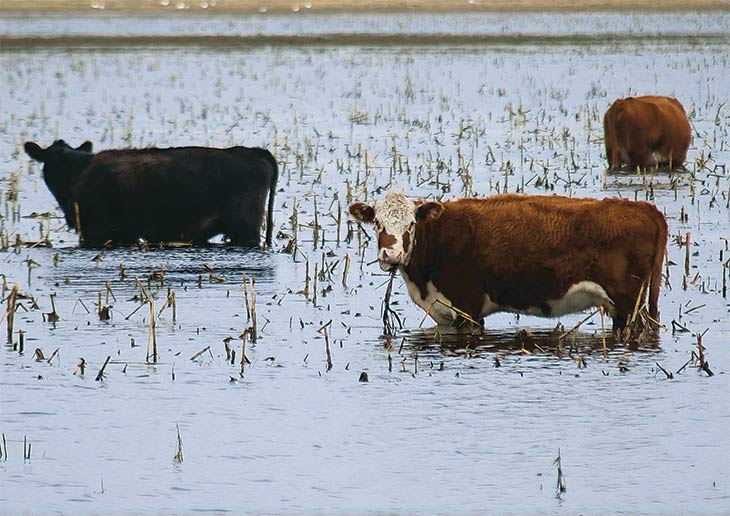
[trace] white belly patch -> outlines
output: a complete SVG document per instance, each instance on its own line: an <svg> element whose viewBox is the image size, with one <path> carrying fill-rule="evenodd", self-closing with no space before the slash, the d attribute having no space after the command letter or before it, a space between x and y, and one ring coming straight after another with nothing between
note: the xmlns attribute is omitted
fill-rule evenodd
<svg viewBox="0 0 730 516"><path fill-rule="evenodd" d="M602 306L610 310L613 308L614 304L604 289L596 283L589 281L584 281L573 285L562 298L547 302L551 309L551 315L555 317L572 313L580 312L589 308L598 306Z"/></svg>
<svg viewBox="0 0 730 516"><path fill-rule="evenodd" d="M547 305L550 309L550 314L546 314L538 305L524 309L517 309L507 306L502 306L492 301L489 295L485 294L481 313L482 317L497 312L509 312L544 317L556 317L584 311L588 308L602 306L607 309L609 313L613 312L614 304L603 287L594 282L584 281L571 286L562 298L547 301ZM456 312L447 307L452 305L451 301L442 294L430 280L426 286L427 294L424 299L417 285L409 279L408 275L401 269L402 276L407 287L409 295L416 304L429 314L432 319L439 325L451 325L457 318Z"/></svg>
<svg viewBox="0 0 730 516"><path fill-rule="evenodd" d="M491 297L487 294L485 294L480 316L484 317L493 313L500 312L507 312L528 315L540 316L544 317L545 315L541 309L537 307L529 307L525 309L516 309L512 307L499 305L491 300Z"/></svg>
<svg viewBox="0 0 730 516"><path fill-rule="evenodd" d="M416 304L429 314L432 319L439 325L450 325L456 320L457 314L447 306L452 306L451 301L442 294L430 280L426 286L427 290L427 294L425 298L421 297L421 292L417 285L410 280L406 272L401 267L401 273L408 290L409 295Z"/></svg>
<svg viewBox="0 0 730 516"><path fill-rule="evenodd" d="M613 311L614 304L603 288L595 282L583 281L571 286L562 298L549 300L545 304L551 309L549 314L544 313L543 309L537 306L532 306L525 309L517 309L507 306L501 306L493 302L486 293L482 309L482 317L497 312L507 312L544 317L557 317L569 314L580 312L592 307L604 306L609 312Z"/></svg>

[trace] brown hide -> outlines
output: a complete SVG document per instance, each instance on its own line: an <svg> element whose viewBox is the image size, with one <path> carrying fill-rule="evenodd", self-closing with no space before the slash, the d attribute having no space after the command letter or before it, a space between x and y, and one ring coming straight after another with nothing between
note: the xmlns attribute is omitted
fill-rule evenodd
<svg viewBox="0 0 730 516"><path fill-rule="evenodd" d="M520 311L534 306L550 316L547 301L562 298L571 286L582 281L592 281L603 287L615 304L614 327L622 327L632 310L643 283L648 283L650 314L656 318L660 279L667 240L667 225L663 216L651 203L614 199L576 199L554 196L501 195L483 199L462 199L443 203L443 213L436 219L427 219L417 224L414 246L410 261L404 270L425 298L429 281L457 307L479 321L485 293L498 305Z"/></svg>
<svg viewBox="0 0 730 516"><path fill-rule="evenodd" d="M687 152L691 141L691 129L684 108L677 99L660 96L643 96L616 100L607 111L604 118L604 136L609 170L619 169L624 165L631 167L647 167L671 164L671 168L681 168L686 159ZM654 155L655 151L665 157L666 161L656 162Z"/></svg>

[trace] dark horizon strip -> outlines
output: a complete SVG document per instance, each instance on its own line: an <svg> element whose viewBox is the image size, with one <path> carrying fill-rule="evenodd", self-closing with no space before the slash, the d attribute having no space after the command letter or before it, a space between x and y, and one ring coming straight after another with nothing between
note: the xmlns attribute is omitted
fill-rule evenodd
<svg viewBox="0 0 730 516"><path fill-rule="evenodd" d="M507 35L416 34L383 34L336 33L317 35L210 35L108 36L100 35L21 36L17 37L0 35L0 50L9 50L64 47L71 48L179 47L236 48L274 46L308 47L317 46L430 46L545 45L549 46L572 45L584 46L635 43L681 43L694 45L717 44L730 44L730 34L717 33L703 34L604 34L548 35L511 34Z"/></svg>

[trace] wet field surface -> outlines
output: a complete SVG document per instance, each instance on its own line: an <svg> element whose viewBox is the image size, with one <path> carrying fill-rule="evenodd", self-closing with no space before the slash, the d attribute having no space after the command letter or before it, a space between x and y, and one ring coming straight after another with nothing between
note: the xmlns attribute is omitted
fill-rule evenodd
<svg viewBox="0 0 730 516"><path fill-rule="evenodd" d="M361 18L310 16L305 24L288 17L184 20L183 31L211 36L270 33L567 34L564 41L549 45L459 44L457 38L437 45L319 44L137 46L78 48L72 43L0 50L0 165L3 307L14 283L20 290L12 344L0 350L0 505L8 511L171 511L622 512L725 512L730 505L729 426L730 304L723 290L730 265L730 89L730 20L726 14L670 15L627 15L628 25L612 30L617 15L487 15L460 25L458 17L367 16ZM588 314L555 320L501 314L487 318L484 334L436 331L410 299L400 278L395 279L393 305L405 326L392 338L382 338L381 306L388 277L377 267L372 232L346 220L349 201L379 199L392 184L414 196L439 199L512 192L653 200L666 215L670 229L667 280L659 301L663 325L655 341L624 347L610 338L604 352L598 315L558 343L558 338ZM89 139L97 150L130 146L257 145L270 149L281 163L273 252L224 247L80 250L42 178L41 168L21 150L26 139L47 146L58 137L75 146ZM617 97L648 93L674 95L684 103L694 130L685 173L605 174L602 116ZM107 25L92 17L74 24L52 17L0 20L5 36L88 34L151 35L175 32L163 22L113 16ZM255 278L257 343L246 343L247 363L241 375L241 333L249 326L242 278ZM150 321L145 295L154 297L158 364L146 363ZM713 377L687 363L696 350L700 334ZM558 449L568 491L556 498ZM607 35L605 44L577 42L570 34ZM175 293L176 313L162 307L170 290ZM179 429L185 461L176 462ZM108 356L104 381L94 381ZM86 362L85 374L75 374L80 357ZM100 320L98 300L112 318ZM18 353L19 330L23 330L24 353ZM236 359L226 360L226 337ZM661 26L667 39L650 37ZM47 360L34 359L38 347Z"/></svg>

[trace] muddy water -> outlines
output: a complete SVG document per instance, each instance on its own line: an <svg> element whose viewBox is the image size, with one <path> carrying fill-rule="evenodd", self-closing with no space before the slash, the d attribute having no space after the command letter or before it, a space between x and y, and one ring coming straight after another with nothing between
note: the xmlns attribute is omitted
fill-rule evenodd
<svg viewBox="0 0 730 516"><path fill-rule="evenodd" d="M24 294L14 327L25 332L25 353L0 349L0 431L6 438L7 460L0 461L0 502L5 510L65 511L423 511L612 512L725 511L730 504L728 379L730 318L721 283L730 236L729 50L728 39L706 45L647 39L623 43L614 39L604 45L510 46L500 45L396 46L116 49L38 48L0 52L3 92L0 105L0 174L2 230L29 243L47 233L54 247L11 247L0 254L1 273ZM584 314L555 320L499 315L487 319L488 331L480 336L433 331L397 280L393 300L405 327L394 339L381 339L380 307L387 279L373 264L374 246L355 225L335 220L350 198L376 198L392 183L420 196L442 198L510 191L651 199L666 213L672 237L691 235L689 274L684 282L686 248L669 243L669 285L659 299L665 329L656 342L629 349L610 342L604 356L598 317L583 325L565 354L555 354L557 322L570 329ZM248 144L270 147L283 167L276 204L277 252L296 234L290 218L296 206L298 254L222 248L77 250L75 234L67 231L37 167L21 151L25 139L48 143L59 136L76 145L89 138L97 147ZM695 133L685 174L604 176L601 117L613 98L650 92L678 96L688 109ZM158 312L170 288L177 296L176 321L168 307L157 317L158 364L145 364L150 317L139 301L140 284L153 293ZM248 326L241 274L254 276L259 340L245 348L251 362L240 376L241 331ZM696 332L703 334L713 378L690 367L677 374L696 348ZM558 449L568 491L555 498ZM45 34L67 30L59 20L39 19ZM95 312L99 292L113 317L102 322ZM223 340L231 336L237 363L226 362ZM701 31L707 16L687 17L685 26ZM323 326L327 322L333 368L328 371ZM58 355L49 363L32 358L35 348ZM179 425L185 462L174 462ZM93 381L106 358L111 357L103 383ZM59 321L47 323L53 293ZM80 356L88 363L85 375L73 375ZM594 33L612 19L590 17ZM31 458L23 461L24 438L31 444ZM662 21L648 17L639 26L651 28ZM676 374L668 381L656 364ZM343 279L345 256L352 261Z"/></svg>

